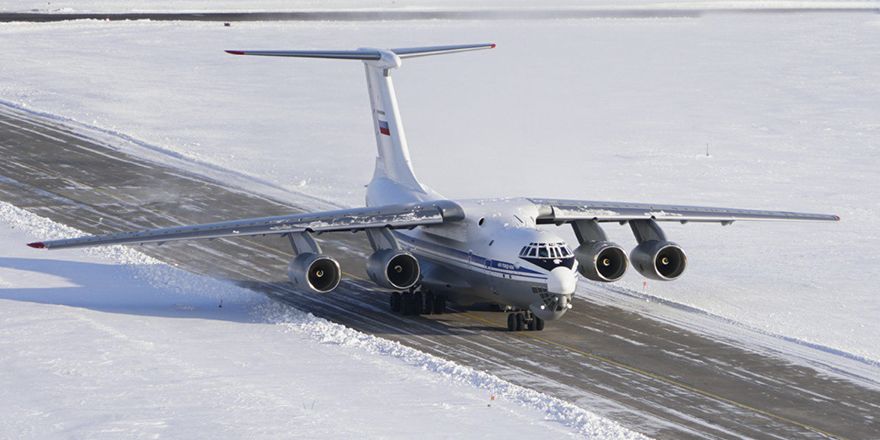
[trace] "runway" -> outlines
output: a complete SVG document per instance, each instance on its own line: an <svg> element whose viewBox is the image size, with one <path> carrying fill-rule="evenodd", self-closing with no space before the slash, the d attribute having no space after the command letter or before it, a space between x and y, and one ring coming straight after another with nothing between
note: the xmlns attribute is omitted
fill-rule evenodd
<svg viewBox="0 0 880 440"><path fill-rule="evenodd" d="M880 390L747 349L615 307L601 304L581 295L563 321L549 322L544 332L507 333L503 313L469 311L422 317L403 317L388 312L388 296L365 281L364 262L369 249L363 234L342 233L319 236L325 251L338 258L348 277L331 295L300 294L286 281L285 268L292 254L286 239L271 237L205 241L139 247L143 252L190 271L228 279L296 307L356 329L374 334L493 374L511 382L561 398L656 438L880 438ZM0 200L93 234L302 211L299 207L249 192L182 170L128 155L61 124L0 105Z"/></svg>

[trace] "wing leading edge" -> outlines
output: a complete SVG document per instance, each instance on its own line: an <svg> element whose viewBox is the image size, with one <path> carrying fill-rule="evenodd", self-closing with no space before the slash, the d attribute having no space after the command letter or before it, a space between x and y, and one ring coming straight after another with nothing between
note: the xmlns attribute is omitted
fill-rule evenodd
<svg viewBox="0 0 880 440"><path fill-rule="evenodd" d="M35 248L57 249L108 245L158 243L181 240L246 236L284 234L300 232L318 232L357 231L366 229L388 227L393 229L408 228L464 219L463 209L453 201L439 200L412 204L357 208L322 212L244 219L205 224L181 226L83 237L30 243L28 245Z"/></svg>
<svg viewBox="0 0 880 440"><path fill-rule="evenodd" d="M716 222L727 224L737 221L840 221L837 215L727 208L637 203L530 198L529 201L539 206L539 215L537 219L538 224L563 223L579 220L594 220L598 222L616 222L635 220L675 221L684 223L689 222Z"/></svg>

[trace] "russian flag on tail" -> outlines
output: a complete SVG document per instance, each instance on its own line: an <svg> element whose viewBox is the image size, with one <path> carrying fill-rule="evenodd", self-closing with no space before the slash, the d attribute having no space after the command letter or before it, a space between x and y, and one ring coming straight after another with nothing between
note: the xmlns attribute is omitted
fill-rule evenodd
<svg viewBox="0 0 880 440"><path fill-rule="evenodd" d="M384 135L390 136L390 132L389 127L387 121L379 120L378 119L379 131L380 133Z"/></svg>

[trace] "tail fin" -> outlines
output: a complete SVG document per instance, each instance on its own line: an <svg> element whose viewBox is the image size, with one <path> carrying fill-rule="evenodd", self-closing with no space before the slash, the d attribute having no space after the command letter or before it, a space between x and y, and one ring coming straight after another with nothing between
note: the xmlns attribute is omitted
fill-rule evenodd
<svg viewBox="0 0 880 440"><path fill-rule="evenodd" d="M359 60L364 62L373 117L374 129L378 151L375 173L373 179L384 177L415 191L425 192L426 190L417 179L411 167L408 148L400 116L396 97L390 75L390 69L401 67L402 59L494 48L494 43L458 45L389 49L362 48L355 50L331 51L270 51L248 50L226 50L229 54L242 55Z"/></svg>

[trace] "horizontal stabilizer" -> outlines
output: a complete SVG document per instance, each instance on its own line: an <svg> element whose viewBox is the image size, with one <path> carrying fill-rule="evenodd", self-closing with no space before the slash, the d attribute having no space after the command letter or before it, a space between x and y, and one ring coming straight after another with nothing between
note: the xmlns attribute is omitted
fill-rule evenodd
<svg viewBox="0 0 880 440"><path fill-rule="evenodd" d="M299 50L285 51L263 50L226 50L228 54L239 55L314 58L359 60L368 61L377 61L381 59L383 50L367 48L353 50ZM495 43L483 43L479 44L453 45L390 49L386 51L394 54L401 58L410 58L453 53L494 48Z"/></svg>
<svg viewBox="0 0 880 440"><path fill-rule="evenodd" d="M492 49L496 47L496 43L484 43L480 44L453 45L441 46L424 47L408 48L396 48L390 50L401 58L410 58L445 54L479 50L488 49Z"/></svg>
<svg viewBox="0 0 880 440"><path fill-rule="evenodd" d="M365 50L343 51L298 50L292 51L274 51L252 50L226 50L227 53L235 55L272 56L279 57L321 58L332 59L369 60L380 60L380 52L370 49Z"/></svg>

